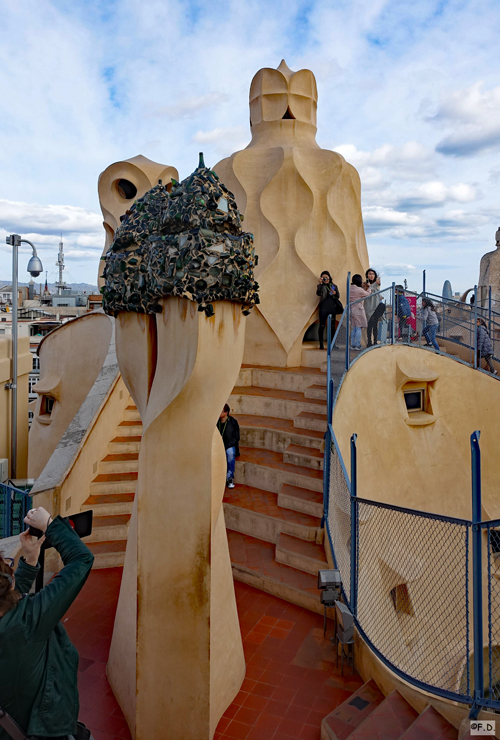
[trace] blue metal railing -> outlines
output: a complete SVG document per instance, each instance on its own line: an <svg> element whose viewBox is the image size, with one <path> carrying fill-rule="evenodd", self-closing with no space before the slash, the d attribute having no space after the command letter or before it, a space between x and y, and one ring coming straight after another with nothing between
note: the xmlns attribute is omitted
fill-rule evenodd
<svg viewBox="0 0 500 740"><path fill-rule="evenodd" d="M449 350L431 348L431 350L450 357L463 364L467 364L477 369L482 369L478 351L477 319L481 318L486 322L493 348L492 359L500 364L500 314L491 310L491 296L487 308L478 307L476 286L474 291L475 301L473 306L451 299L444 299L429 293L416 294L405 290L405 295L418 299L429 298L434 302L439 322L436 336L439 340L447 342ZM400 342L406 343L411 346L428 347L428 340L420 315L420 310L417 303L416 329L406 329L404 320L400 316L398 292L394 282L391 287L371 294L368 298L363 298L347 303L334 335L327 343L328 355L327 367L328 377L331 377L331 369L332 350L336 350L345 342L345 368L346 372L359 355L353 356L351 345L351 323L353 307L374 300L386 303L386 309L375 330L379 338L383 328L384 337L378 346ZM465 360L453 353L455 347L465 355ZM350 285L350 274L348 274L346 292L349 297ZM490 369L482 371L490 373Z"/></svg>
<svg viewBox="0 0 500 740"><path fill-rule="evenodd" d="M356 434L350 440L351 461L349 477L333 428L329 422L330 445L327 450L330 461L327 486L329 497L325 517L327 534L335 565L340 570L343 584L343 598L353 614L358 631L366 643L384 664L400 677L418 688L444 698L471 705L470 717L475 718L482 707L500 711L500 519L481 522L481 472L479 432L471 434L472 519L468 520L415 510L362 498L358 495ZM486 566L488 591L487 610L483 607L482 583ZM487 621L487 640L483 639L483 622ZM483 544L487 543L487 559L483 560ZM485 651L487 655L487 670L485 674Z"/></svg>
<svg viewBox="0 0 500 740"><path fill-rule="evenodd" d="M0 539L20 534L25 528L23 521L31 505L31 498L28 492L0 482Z"/></svg>

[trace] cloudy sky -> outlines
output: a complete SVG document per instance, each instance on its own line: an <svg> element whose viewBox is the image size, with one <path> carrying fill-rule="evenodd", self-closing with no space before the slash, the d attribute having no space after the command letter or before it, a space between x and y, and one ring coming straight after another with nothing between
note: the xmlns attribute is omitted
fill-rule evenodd
<svg viewBox="0 0 500 740"><path fill-rule="evenodd" d="M3 0L0 4L0 279L11 278L10 254L4 236L15 231L34 241L53 280L59 235L63 234L70 281L95 283L104 237L97 195L97 175L111 163L140 154L178 169L182 178L194 169L201 148L209 165L249 143L248 89L253 75L261 66L277 67L284 56L291 69L310 68L317 77L319 96L317 140L322 147L339 151L361 172L364 220L371 262L382 271L384 284L406 277L411 288L421 285L421 270L427 268L427 287L440 294L444 279L450 279L454 290L464 290L477 282L480 256L494 247L494 234L500 223L500 3L496 0L232 0L147 0ZM28 279L23 270L26 257L21 256L20 280Z"/></svg>

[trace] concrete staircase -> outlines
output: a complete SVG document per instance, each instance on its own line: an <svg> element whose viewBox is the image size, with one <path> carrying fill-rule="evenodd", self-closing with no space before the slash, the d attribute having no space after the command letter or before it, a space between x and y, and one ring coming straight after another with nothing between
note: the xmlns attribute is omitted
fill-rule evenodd
<svg viewBox="0 0 500 740"><path fill-rule="evenodd" d="M385 698L374 680L369 680L324 719L321 728L321 740L365 740L369 738L387 738L391 740L451 740L457 740L460 732L444 718L438 711L429 705L419 714L396 689ZM472 736L467 732L459 735L464 740Z"/></svg>
<svg viewBox="0 0 500 740"><path fill-rule="evenodd" d="M236 578L317 612L322 611L316 586L318 568L327 567L321 524L323 509L322 480L324 437L326 425L326 373L320 367L326 363L326 352L311 346L303 350L303 366L291 369L252 367L243 367L229 402L241 428L241 455L236 464L236 489L225 491L224 506L234 574ZM82 510L94 509L93 533L87 542L95 557L94 568L123 566L129 523L135 494L142 426L138 411L131 399L114 438L109 442L107 452L100 462Z"/></svg>
<svg viewBox="0 0 500 740"><path fill-rule="evenodd" d="M236 461L235 490L226 489L224 500L225 514L234 578L319 613L323 612L316 586L318 569L328 567L323 543L324 531L321 526L323 511L323 469L324 433L326 429L326 373L322 370L327 354L313 345L302 351L302 366L297 368L255 368L244 366L240 374L240 385L235 387L229 401L231 412L239 421L241 433L240 456Z"/></svg>
<svg viewBox="0 0 500 740"><path fill-rule="evenodd" d="M109 442L107 453L99 463L96 476L91 483L89 496L82 507L82 511L92 509L94 513L92 535L85 541L95 556L94 568L105 568L123 565L129 525L135 494L138 471L138 461L142 430L142 424L138 410L131 400L124 413L124 418L117 428L115 437Z"/></svg>

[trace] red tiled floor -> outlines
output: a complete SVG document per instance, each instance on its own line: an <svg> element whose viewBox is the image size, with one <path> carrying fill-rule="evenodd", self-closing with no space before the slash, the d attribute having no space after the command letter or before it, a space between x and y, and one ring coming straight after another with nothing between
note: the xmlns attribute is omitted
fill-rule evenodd
<svg viewBox="0 0 500 740"><path fill-rule="evenodd" d="M221 718L214 740L283 740L294 738L301 740L320 740L320 721L362 685L362 681L358 675L341 677L335 663L329 641L322 638L322 617L307 610L235 581L237 605L247 663L247 675L239 694ZM92 571L86 584L64 619L64 624L80 655L79 675L80 717L92 730L95 740L130 740L130 734L122 713L107 681L105 672L122 572L121 568ZM314 668L319 656L326 659L321 661L321 669ZM259 642L251 641L250 636L258 636Z"/></svg>

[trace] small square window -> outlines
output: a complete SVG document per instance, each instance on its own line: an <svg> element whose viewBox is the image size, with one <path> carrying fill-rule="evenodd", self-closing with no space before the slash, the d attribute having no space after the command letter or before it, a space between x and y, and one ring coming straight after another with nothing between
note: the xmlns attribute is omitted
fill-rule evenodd
<svg viewBox="0 0 500 740"><path fill-rule="evenodd" d="M40 415L49 416L51 415L56 400L52 397L47 395L43 395L41 400Z"/></svg>
<svg viewBox="0 0 500 740"><path fill-rule="evenodd" d="M424 389L417 389L419 390L404 391L404 396L406 407L409 412L422 411L424 410Z"/></svg>
<svg viewBox="0 0 500 740"><path fill-rule="evenodd" d="M406 583L402 583L393 588L390 593L395 611L398 613L403 613L414 617L414 611L409 593L408 588Z"/></svg>

